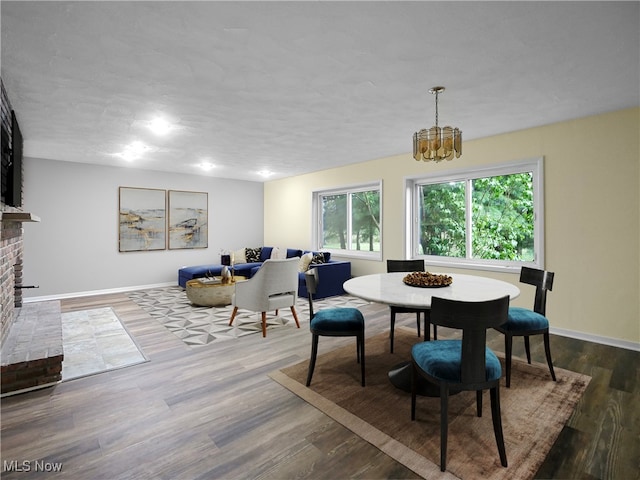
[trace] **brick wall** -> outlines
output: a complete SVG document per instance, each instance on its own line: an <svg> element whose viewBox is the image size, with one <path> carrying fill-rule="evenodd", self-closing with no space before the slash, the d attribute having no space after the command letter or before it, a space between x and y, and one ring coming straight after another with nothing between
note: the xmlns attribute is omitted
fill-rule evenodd
<svg viewBox="0 0 640 480"><path fill-rule="evenodd" d="M22 266L23 236L22 223L0 221L0 323L0 340L3 345L16 316L16 308L22 307L22 290L15 288L16 283L22 284ZM2 170L5 175L11 161L11 104L3 83L0 78L0 121L2 125L3 139L2 149L0 153L2 160ZM0 207L2 212L14 212L22 209L5 205L4 193L7 185L2 185L3 198ZM3 181L7 179L2 175Z"/></svg>
<svg viewBox="0 0 640 480"><path fill-rule="evenodd" d="M9 222L1 221L0 228L0 310L1 332L1 343L3 344L11 326L15 320L16 314L16 309L22 305L22 291L19 289L15 289L16 278L15 265L18 265L18 276L22 276L23 240L23 234L22 223L18 222ZM17 281L21 281L20 277Z"/></svg>
<svg viewBox="0 0 640 480"><path fill-rule="evenodd" d="M54 384L61 380L62 364L64 359L60 301L55 301L29 303L21 308L4 343L0 358L1 393L17 392Z"/></svg>
<svg viewBox="0 0 640 480"><path fill-rule="evenodd" d="M22 305L22 291L14 289L16 282L22 284L23 235L22 222L12 222L0 221L0 340L3 345L10 328L14 321L17 313L16 309ZM2 159L2 170L7 169L11 158L11 135L12 129L11 114L12 108L3 84L0 78L0 122L4 134L2 148L0 155ZM0 206L2 212L10 212L21 211L21 208L5 205L3 196ZM3 193L5 189L3 185Z"/></svg>

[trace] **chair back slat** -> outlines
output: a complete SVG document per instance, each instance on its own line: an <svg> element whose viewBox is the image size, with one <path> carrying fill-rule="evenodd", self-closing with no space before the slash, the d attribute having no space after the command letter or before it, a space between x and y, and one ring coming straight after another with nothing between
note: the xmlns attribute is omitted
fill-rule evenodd
<svg viewBox="0 0 640 480"><path fill-rule="evenodd" d="M306 286L308 294L309 308L309 312L310 320L314 318L313 300L312 296L316 293L318 284L319 283L317 269L313 268L306 271L305 274L305 278Z"/></svg>
<svg viewBox="0 0 640 480"><path fill-rule="evenodd" d="M404 272L425 271L424 259L419 259L417 260L387 260L387 273L396 272Z"/></svg>
<svg viewBox="0 0 640 480"><path fill-rule="evenodd" d="M532 285L536 287L536 290L533 310L542 315L546 315L546 303L547 291L552 291L554 277L554 273L542 270L529 268L530 267L522 267L520 277L520 282Z"/></svg>
<svg viewBox="0 0 640 480"><path fill-rule="evenodd" d="M486 328L492 328L503 324L508 320L509 295L495 300L480 302L465 302L433 297L431 307L431 323L456 329L462 330L461 372L462 382L467 384L480 383L486 381L486 360L485 356L486 340Z"/></svg>

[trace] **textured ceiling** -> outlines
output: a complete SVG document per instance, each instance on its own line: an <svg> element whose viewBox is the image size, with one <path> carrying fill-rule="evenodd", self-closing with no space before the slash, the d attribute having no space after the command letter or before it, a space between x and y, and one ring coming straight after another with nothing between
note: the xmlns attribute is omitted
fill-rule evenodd
<svg viewBox="0 0 640 480"><path fill-rule="evenodd" d="M256 172L268 168L275 179L412 151L412 132L434 124L434 97L427 92L434 85L447 86L439 101L440 124L458 126L467 140L640 105L640 2L414 2L13 2L2 0L1 74L25 138L24 153L31 157L264 181ZM136 139L152 147L141 159L130 163L113 155ZM177 125L166 137L155 137L145 126L158 114ZM205 160L218 166L204 173L195 166Z"/></svg>

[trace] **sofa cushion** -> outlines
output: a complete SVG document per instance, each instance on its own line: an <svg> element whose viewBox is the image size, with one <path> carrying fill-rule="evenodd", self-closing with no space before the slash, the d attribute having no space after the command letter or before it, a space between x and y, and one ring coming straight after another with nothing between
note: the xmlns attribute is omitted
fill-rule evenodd
<svg viewBox="0 0 640 480"><path fill-rule="evenodd" d="M273 258L278 258L273 256L273 253L275 250L277 255L277 247L263 247L262 246L260 255L260 259L259 261L263 262L268 259Z"/></svg>
<svg viewBox="0 0 640 480"><path fill-rule="evenodd" d="M302 251L298 249L293 249L287 248L286 254L286 258L302 257Z"/></svg>
<svg viewBox="0 0 640 480"><path fill-rule="evenodd" d="M249 262L251 263L246 263L235 266L234 270L234 274L237 275L246 277L251 278L255 272L254 269L256 270L263 264L260 262Z"/></svg>
<svg viewBox="0 0 640 480"><path fill-rule="evenodd" d="M247 262L245 252L245 248L242 248L232 252L232 263L237 264L242 264Z"/></svg>
<svg viewBox="0 0 640 480"><path fill-rule="evenodd" d="M261 262L261 252L262 248L260 247L256 247L258 248L245 248L245 254L246 262L249 263Z"/></svg>
<svg viewBox="0 0 640 480"><path fill-rule="evenodd" d="M351 263L346 261L333 261L323 264L313 265L312 268L316 268L318 273L319 281L318 287L313 299L319 299L344 294L343 283L351 278ZM299 281L298 296L307 298L308 294L306 287L306 282L305 273L299 273Z"/></svg>

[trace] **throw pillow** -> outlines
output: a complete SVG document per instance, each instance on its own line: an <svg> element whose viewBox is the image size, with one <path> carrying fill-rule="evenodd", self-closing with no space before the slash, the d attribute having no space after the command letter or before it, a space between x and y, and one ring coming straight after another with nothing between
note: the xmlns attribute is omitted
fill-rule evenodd
<svg viewBox="0 0 640 480"><path fill-rule="evenodd" d="M243 248L232 252L232 262L235 264L247 263L245 253L245 248Z"/></svg>
<svg viewBox="0 0 640 480"><path fill-rule="evenodd" d="M274 247L271 254L271 259L286 259L286 249L278 247Z"/></svg>
<svg viewBox="0 0 640 480"><path fill-rule="evenodd" d="M245 248L245 254L246 262L249 263L259 262L261 261L260 257L262 248L260 247L256 248Z"/></svg>
<svg viewBox="0 0 640 480"><path fill-rule="evenodd" d="M313 256L311 252L300 257L299 266L299 272L303 273L307 271L312 260Z"/></svg>
<svg viewBox="0 0 640 480"><path fill-rule="evenodd" d="M314 264L322 264L326 263L325 260L325 254L322 252L313 252L312 255L312 259L310 263L313 265Z"/></svg>

